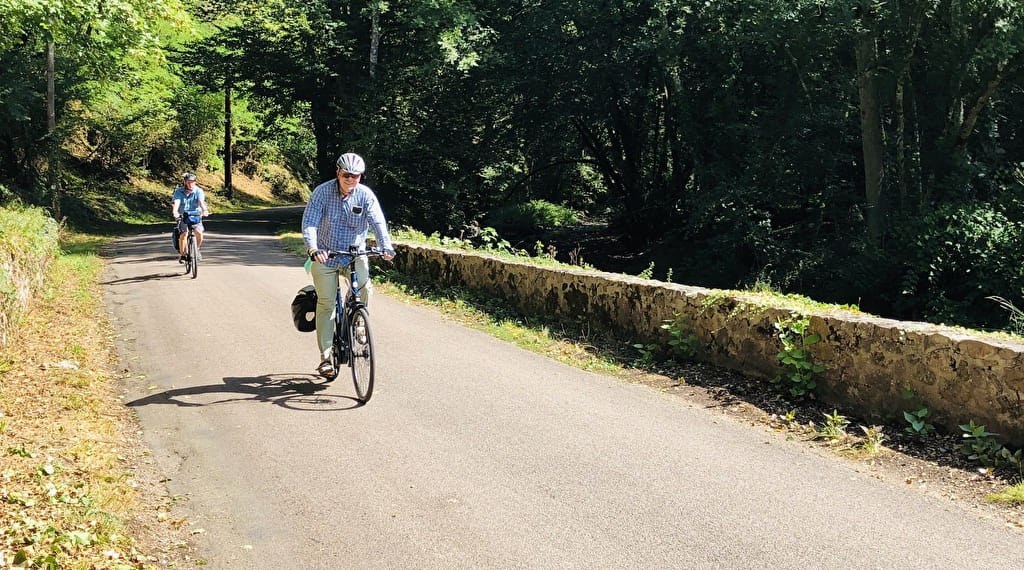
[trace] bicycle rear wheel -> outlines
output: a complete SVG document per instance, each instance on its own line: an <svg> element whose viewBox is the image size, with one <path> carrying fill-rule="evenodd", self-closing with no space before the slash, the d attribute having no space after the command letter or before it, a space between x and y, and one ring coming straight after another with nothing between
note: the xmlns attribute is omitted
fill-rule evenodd
<svg viewBox="0 0 1024 570"><path fill-rule="evenodd" d="M353 311L350 324L350 350L351 366L354 385L358 399L364 403L368 402L372 394L374 385L374 357L372 340L369 322L368 313L364 307L359 307Z"/></svg>
<svg viewBox="0 0 1024 570"><path fill-rule="evenodd" d="M190 258L192 279L197 277L199 261L198 254L198 250L194 233L190 232L188 239L188 258Z"/></svg>
<svg viewBox="0 0 1024 570"><path fill-rule="evenodd" d="M186 254L184 257L184 274L187 275L191 272L192 265L192 261L188 254L188 247L186 244Z"/></svg>

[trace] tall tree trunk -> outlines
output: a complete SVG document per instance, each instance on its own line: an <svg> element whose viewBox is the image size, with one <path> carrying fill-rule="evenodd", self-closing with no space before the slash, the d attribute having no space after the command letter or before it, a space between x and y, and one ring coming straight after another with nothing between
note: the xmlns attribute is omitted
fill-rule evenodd
<svg viewBox="0 0 1024 570"><path fill-rule="evenodd" d="M233 199L232 160L233 153L232 136L232 89L230 77L227 77L225 83L225 120L224 143L224 186L227 199L229 200Z"/></svg>
<svg viewBox="0 0 1024 570"><path fill-rule="evenodd" d="M336 156L332 155L331 145L337 142L334 136L332 126L334 118L330 102L325 98L314 98L311 102L311 118L312 128L316 144L316 157L315 166L321 181L329 179L336 175Z"/></svg>
<svg viewBox="0 0 1024 570"><path fill-rule="evenodd" d="M884 166L884 136L881 123L880 98L878 83L878 59L875 29L875 17L869 5L863 5L864 11L862 18L863 31L858 34L856 48L856 55L861 128L862 132L862 147L864 174L867 232L871 243L881 247L885 228L884 223L886 215L882 193Z"/></svg>
<svg viewBox="0 0 1024 570"><path fill-rule="evenodd" d="M59 146L56 139L55 71L55 47L53 41L48 41L46 50L47 113L49 154L48 159L48 185L52 201L52 213L54 218L59 221L62 217L60 202L60 190L58 156L58 150Z"/></svg>
<svg viewBox="0 0 1024 570"><path fill-rule="evenodd" d="M923 25L927 3L916 0L899 0L894 4L898 17L898 21L907 33L906 41L898 47L901 51L895 59L894 74L896 79L894 109L895 117L895 174L898 187L899 207L901 215L909 214L911 205L910 192L913 173L908 160L908 145L910 145L909 154L916 157L921 153L916 140L908 130L908 107L913 101L908 102L908 96L913 97L913 86L910 68Z"/></svg>
<svg viewBox="0 0 1024 570"><path fill-rule="evenodd" d="M378 58L378 49L380 33L379 29L380 3L375 3L372 11L371 22L371 35L369 59L369 76L374 77Z"/></svg>
<svg viewBox="0 0 1024 570"><path fill-rule="evenodd" d="M906 160L906 131L905 96L905 84L906 76L902 76L897 80L896 91L896 98L894 111L896 115L895 138L895 155L899 200L898 209L900 213L905 212L908 204L908 170Z"/></svg>

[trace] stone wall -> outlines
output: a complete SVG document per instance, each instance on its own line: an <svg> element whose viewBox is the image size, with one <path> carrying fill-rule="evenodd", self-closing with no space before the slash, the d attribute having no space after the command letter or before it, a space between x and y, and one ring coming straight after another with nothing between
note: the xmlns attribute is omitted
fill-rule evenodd
<svg viewBox="0 0 1024 570"><path fill-rule="evenodd" d="M479 290L504 299L523 313L575 319L584 314L592 327L610 331L631 342L664 343L669 339L661 324L678 314L701 344L697 359L766 380L766 390L775 388L767 384L778 368L776 356L780 347L773 324L795 311L810 317L810 330L824 340L811 346L814 361L826 368L818 377L817 397L836 406L843 413L903 425L903 412L923 404L931 410L930 423L953 433L960 433L958 425L972 421L997 434L1009 447L1024 448L1024 422L1022 396L1024 389L1024 342L999 339L949 327L877 318L854 311L810 308L805 304L775 296L713 290L576 268L540 266L462 251L399 243L395 268L416 278ZM904 389L914 392L913 401L903 399Z"/></svg>

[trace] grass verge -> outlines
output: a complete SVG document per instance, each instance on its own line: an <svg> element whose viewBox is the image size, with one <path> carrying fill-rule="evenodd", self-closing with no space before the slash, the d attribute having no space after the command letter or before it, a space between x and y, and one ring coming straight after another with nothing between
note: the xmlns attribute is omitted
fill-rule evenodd
<svg viewBox="0 0 1024 570"><path fill-rule="evenodd" d="M161 490L159 479L139 437L134 416L118 399L114 385L113 344L104 314L100 284L102 261L95 253L104 240L87 236L71 236L63 243L64 253L50 266L42 293L32 303L21 324L19 337L8 345L0 361L0 455L0 568L138 569L173 566L184 553L184 541L161 542L179 534L168 513L170 500Z"/></svg>
<svg viewBox="0 0 1024 570"><path fill-rule="evenodd" d="M1004 488L1001 492L986 496L989 501L1017 506L1024 505L1024 482Z"/></svg>

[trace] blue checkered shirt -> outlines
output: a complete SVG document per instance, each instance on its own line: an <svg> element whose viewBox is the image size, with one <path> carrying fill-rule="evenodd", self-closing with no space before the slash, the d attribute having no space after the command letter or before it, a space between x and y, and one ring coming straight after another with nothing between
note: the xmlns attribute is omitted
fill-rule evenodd
<svg viewBox="0 0 1024 570"><path fill-rule="evenodd" d="M304 210L302 221L302 233L307 248L341 251L347 251L350 246L357 246L360 250L364 249L368 231L371 227L380 248L394 256L394 253L384 214L373 191L363 184L357 184L348 198L343 198L339 189L337 180L333 179L323 183L315 188ZM326 261L325 265L335 267L344 261L341 257Z"/></svg>

